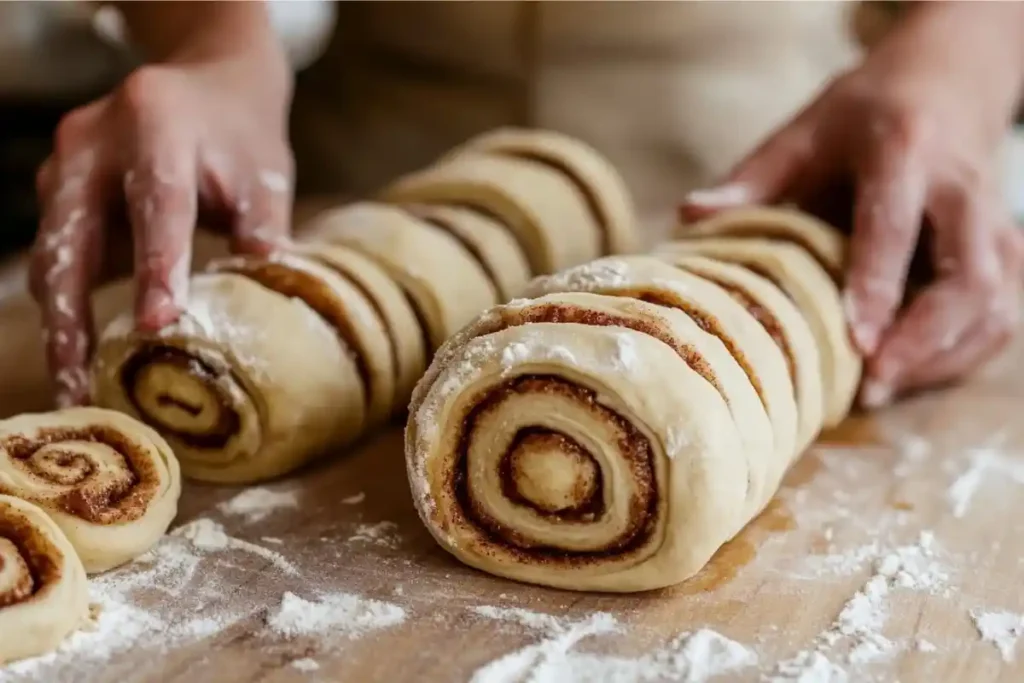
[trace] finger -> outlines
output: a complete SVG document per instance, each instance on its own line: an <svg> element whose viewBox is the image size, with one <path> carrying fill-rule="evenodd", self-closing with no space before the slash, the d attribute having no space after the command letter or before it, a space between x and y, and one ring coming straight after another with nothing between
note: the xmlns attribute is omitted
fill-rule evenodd
<svg viewBox="0 0 1024 683"><path fill-rule="evenodd" d="M813 128L805 117L800 117L770 137L745 159L738 164L723 182L712 188L691 191L685 198L680 210L680 218L686 222L699 220L720 210L746 205L772 203L785 195L790 187L797 183L812 165L819 166L815 159Z"/></svg>
<svg viewBox="0 0 1024 683"><path fill-rule="evenodd" d="M86 370L91 343L92 320L89 295L96 275L106 197L101 178L97 174L80 181L73 171L59 169L53 172L56 179L61 181L61 191L51 193L49 201L45 202L40 228L33 249L30 270L30 287L40 306L44 341L48 363L54 380L58 407L64 407L84 403L89 396Z"/></svg>
<svg viewBox="0 0 1024 683"><path fill-rule="evenodd" d="M194 152L170 138L150 135L139 137L143 141L130 159L124 179L124 191L134 243L134 262L136 285L136 325L141 331L156 331L177 320L184 308L188 297L188 279L191 268L192 243L197 214L197 196Z"/></svg>
<svg viewBox="0 0 1024 683"><path fill-rule="evenodd" d="M903 393L928 388L953 382L963 377L994 357L998 352L1005 348L1011 338L1015 323L1010 319L1002 319L967 330L966 336L951 349L940 353L907 372L896 392Z"/></svg>
<svg viewBox="0 0 1024 683"><path fill-rule="evenodd" d="M233 250L240 253L265 254L286 247L290 241L291 226L292 186L290 174L276 171L264 170L258 173L256 178L242 184L235 192L235 218L233 230Z"/></svg>
<svg viewBox="0 0 1024 683"><path fill-rule="evenodd" d="M877 348L882 333L891 323L901 302L913 253L921 230L926 192L924 169L902 150L886 147L872 164L862 171L857 190L854 212L854 227L849 246L849 261L844 298L844 304L852 338L862 355L872 355Z"/></svg>

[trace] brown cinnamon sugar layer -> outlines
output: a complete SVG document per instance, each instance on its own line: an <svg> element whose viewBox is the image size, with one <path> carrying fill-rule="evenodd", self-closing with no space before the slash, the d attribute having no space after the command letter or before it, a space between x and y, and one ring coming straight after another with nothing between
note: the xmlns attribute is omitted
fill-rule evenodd
<svg viewBox="0 0 1024 683"><path fill-rule="evenodd" d="M599 242L601 255L607 255L612 254L610 218L605 211L602 203L597 195L597 191L569 165L553 156L519 149L520 150L489 150L489 154L535 163L546 167L559 173L573 185L586 204L588 213L592 216L594 224L599 229Z"/></svg>
<svg viewBox="0 0 1024 683"><path fill-rule="evenodd" d="M477 246L467 239L446 220L442 217L427 211L414 205L402 207L410 215L434 228L443 232L457 241L460 245L473 259L481 268L486 277L493 287L495 292L505 296L499 279L488 261Z"/></svg>
<svg viewBox="0 0 1024 683"><path fill-rule="evenodd" d="M166 434L170 435L191 448L216 450L224 447L239 430L241 419L218 380L228 372L218 370L194 355L176 347L160 344L148 344L138 348L122 367L120 378L122 389L137 413L146 423ZM218 413L215 427L202 433L184 432L163 421L159 415L150 414L138 399L142 372L155 365L168 365L188 374L201 384L215 403ZM195 416L201 412L202 407L193 405L177 397L163 392L157 399L160 404L176 407Z"/></svg>
<svg viewBox="0 0 1024 683"><path fill-rule="evenodd" d="M485 392L467 411L457 440L458 448L448 487L452 497L472 524L485 534L487 543L497 546L492 552L512 553L521 562L577 566L612 559L620 560L642 549L650 540L656 526L660 500L654 473L654 453L647 438L624 418L598 402L595 393L556 376L546 375L527 375L515 378ZM628 523L623 532L595 551L572 551L539 544L487 514L483 506L471 498L468 489L466 471L469 447L475 438L487 438L475 433L479 420L490 413L502 410L504 403L515 395L556 394L570 399L589 412L594 420L612 424L617 434L616 451L628 464L635 490L630 500ZM605 513L603 498L603 481L583 504L567 512L544 514L549 520L575 522L597 519ZM546 446L564 444L573 455L581 452L583 447L565 434L539 427L527 427L517 433L509 453L525 440L541 438ZM516 486L509 478L510 471L503 458L501 470L503 493ZM516 497L511 497L514 502L522 502Z"/></svg>
<svg viewBox="0 0 1024 683"><path fill-rule="evenodd" d="M827 272L829 276L838 286L842 286L843 274L842 268L827 260L815 246L812 242L797 232L789 230L783 230L767 229L763 226L755 223L737 223L721 233L704 235L696 234L685 235L685 239L718 238L723 236L748 237L763 238L771 241L788 243L799 247L809 255Z"/></svg>
<svg viewBox="0 0 1024 683"><path fill-rule="evenodd" d="M102 424L85 428L49 428L41 430L31 438L21 435L9 435L0 441L0 445L11 457L14 464L22 468L35 478L47 480L60 487L71 487L54 499L46 498L46 506L54 506L68 514L94 524L118 524L139 519L144 516L162 486L159 471L143 447L117 430ZM97 443L107 446L121 457L124 467L124 475L111 477L109 481L92 481L104 474L88 455L65 445L73 442ZM24 491L7 490L0 482L0 494L15 495L30 502L38 502ZM45 454L39 452L48 446Z"/></svg>
<svg viewBox="0 0 1024 683"><path fill-rule="evenodd" d="M40 533L19 511L0 501L0 539L6 539L15 550L18 556L9 559L16 563L15 569L19 574L13 585L0 594L0 609L27 600L47 586L55 584L61 580L62 576L61 566L58 560L62 555L60 550ZM0 573L4 568L4 556L0 553Z"/></svg>
<svg viewBox="0 0 1024 683"><path fill-rule="evenodd" d="M276 261L245 259L216 264L218 272L228 272L243 276L269 289L285 296L301 299L334 330L343 343L344 348L353 361L364 388L364 401L368 404L373 394L374 385L364 351L354 330L347 311L336 295L328 285L312 274Z"/></svg>
<svg viewBox="0 0 1024 683"><path fill-rule="evenodd" d="M532 508L539 515L559 520L592 521L604 513L604 501L601 495L602 477L599 467L593 457L577 442L566 435L538 427L532 427L520 431L514 438L501 462L499 469L505 497L523 506ZM574 483L573 502L569 506L556 511L539 505L525 497L521 492L518 480L521 475L516 456L531 451L539 452L555 450L585 465L594 472L596 481L590 482L579 480Z"/></svg>

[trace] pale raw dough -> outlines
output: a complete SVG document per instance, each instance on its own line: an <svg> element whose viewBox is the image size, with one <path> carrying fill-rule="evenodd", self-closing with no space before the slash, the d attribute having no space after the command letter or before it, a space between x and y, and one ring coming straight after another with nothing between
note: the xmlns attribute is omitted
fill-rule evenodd
<svg viewBox="0 0 1024 683"><path fill-rule="evenodd" d="M498 302L498 294L483 268L459 241L443 230L414 217L399 207L367 202L352 204L326 212L315 218L308 228L307 239L348 246L378 263L404 288L426 325L433 350L481 311Z"/></svg>
<svg viewBox="0 0 1024 683"><path fill-rule="evenodd" d="M384 189L380 197L385 201L402 204L417 203L469 206L493 216L509 228L523 247L534 274L550 273L589 261L602 255L600 230L587 208L586 200L573 183L548 166L506 156L467 151L440 161L437 165L401 178Z"/></svg>
<svg viewBox="0 0 1024 683"><path fill-rule="evenodd" d="M352 442L361 434L366 418L366 397L353 356L333 328L300 298L282 294L237 273L210 273L192 278L187 309L178 322L157 334L136 333L132 316L125 312L108 325L101 336L91 369L93 400L98 405L124 412L155 427L174 448L186 477L225 483L248 483L276 477Z"/></svg>
<svg viewBox="0 0 1024 683"><path fill-rule="evenodd" d="M724 541L736 534L772 492L756 491L749 485L765 467L760 458L771 457L772 429L745 373L723 345L682 312L633 299L568 292L497 307L448 341L415 391L406 434L406 455L414 498L422 519L440 544L467 564L500 576L573 590L638 591L670 585L696 573ZM509 482L501 482L499 464L506 455L517 458ZM534 473L545 471L536 461L548 461L548 487L536 487ZM551 508L582 494L587 498L551 514ZM458 481L464 481L471 507L462 507ZM514 529L514 537L495 536L494 529ZM520 494L514 500L506 496L509 487ZM601 514L585 514L595 504ZM768 443L756 452L748 445Z"/></svg>
<svg viewBox="0 0 1024 683"><path fill-rule="evenodd" d="M600 153L582 141L555 131L533 129L501 128L476 136L451 153L458 154L467 150L512 156L548 165L574 183L585 198L590 212L601 233L601 254L624 254L636 252L639 247L639 233L636 226L635 210L632 198L621 175Z"/></svg>
<svg viewBox="0 0 1024 683"><path fill-rule="evenodd" d="M98 408L73 408L49 413L27 414L0 421L0 494L18 497L41 507L61 528L89 574L105 571L130 561L147 551L163 536L176 515L181 486L179 463L165 440L153 430L124 414Z"/></svg>
<svg viewBox="0 0 1024 683"><path fill-rule="evenodd" d="M833 281L817 261L795 244L759 238L721 237L677 241L659 246L655 252L671 256L682 254L697 254L745 266L772 280L794 301L812 330L818 346L825 397L824 426L833 427L846 418L851 408L860 379L862 362L850 340L839 291Z"/></svg>
<svg viewBox="0 0 1024 683"><path fill-rule="evenodd" d="M0 667L16 660L45 654L57 648L65 638L87 622L89 609L88 585L84 568L71 545L60 529L41 508L12 496L0 495Z"/></svg>
<svg viewBox="0 0 1024 683"><path fill-rule="evenodd" d="M755 508L746 510L745 514L756 515L775 491L782 476L796 457L797 414L793 387L783 355L762 325L726 291L710 281L676 268L652 256L637 255L605 258L549 276L537 278L526 291L527 298L553 293L575 291L629 297L680 310L696 321L707 332L720 339L745 373L755 393L752 398L748 392L741 397L757 404L744 410L745 419L756 421L743 427L741 435L749 452L770 455L752 457L751 501Z"/></svg>

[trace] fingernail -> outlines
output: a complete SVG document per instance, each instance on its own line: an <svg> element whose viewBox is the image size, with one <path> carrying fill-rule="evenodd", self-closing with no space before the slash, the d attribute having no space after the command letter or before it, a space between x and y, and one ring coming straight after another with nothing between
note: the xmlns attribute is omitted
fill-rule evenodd
<svg viewBox="0 0 1024 683"><path fill-rule="evenodd" d="M880 334L876 327L862 320L860 313L860 306L856 297L849 292L844 292L843 299L844 310L851 336L855 345L863 355L872 355L877 350Z"/></svg>
<svg viewBox="0 0 1024 683"><path fill-rule="evenodd" d="M711 207L724 207L737 206L750 203L752 196L750 189L746 185L736 184L729 184L716 187L691 191L684 200L687 204Z"/></svg>
<svg viewBox="0 0 1024 683"><path fill-rule="evenodd" d="M891 403L893 391L890 385L877 379L866 379L861 390L861 402L864 407L870 409L877 409L886 406Z"/></svg>

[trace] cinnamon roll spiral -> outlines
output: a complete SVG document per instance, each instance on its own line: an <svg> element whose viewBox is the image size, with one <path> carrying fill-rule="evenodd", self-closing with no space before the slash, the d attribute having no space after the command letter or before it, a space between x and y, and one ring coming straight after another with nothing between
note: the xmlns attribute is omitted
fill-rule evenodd
<svg viewBox="0 0 1024 683"><path fill-rule="evenodd" d="M167 443L154 431L123 414L98 408L74 408L51 413L26 414L0 422L0 494L18 497L42 508L62 529L89 573L101 572L123 564L146 552L165 532L175 516L180 492L179 464Z"/></svg>
<svg viewBox="0 0 1024 683"><path fill-rule="evenodd" d="M62 531L43 510L29 502L8 495L0 495L0 636L0 666L16 660L43 654L54 649L70 634L85 623L88 616L88 589L86 575L81 562Z"/></svg>

